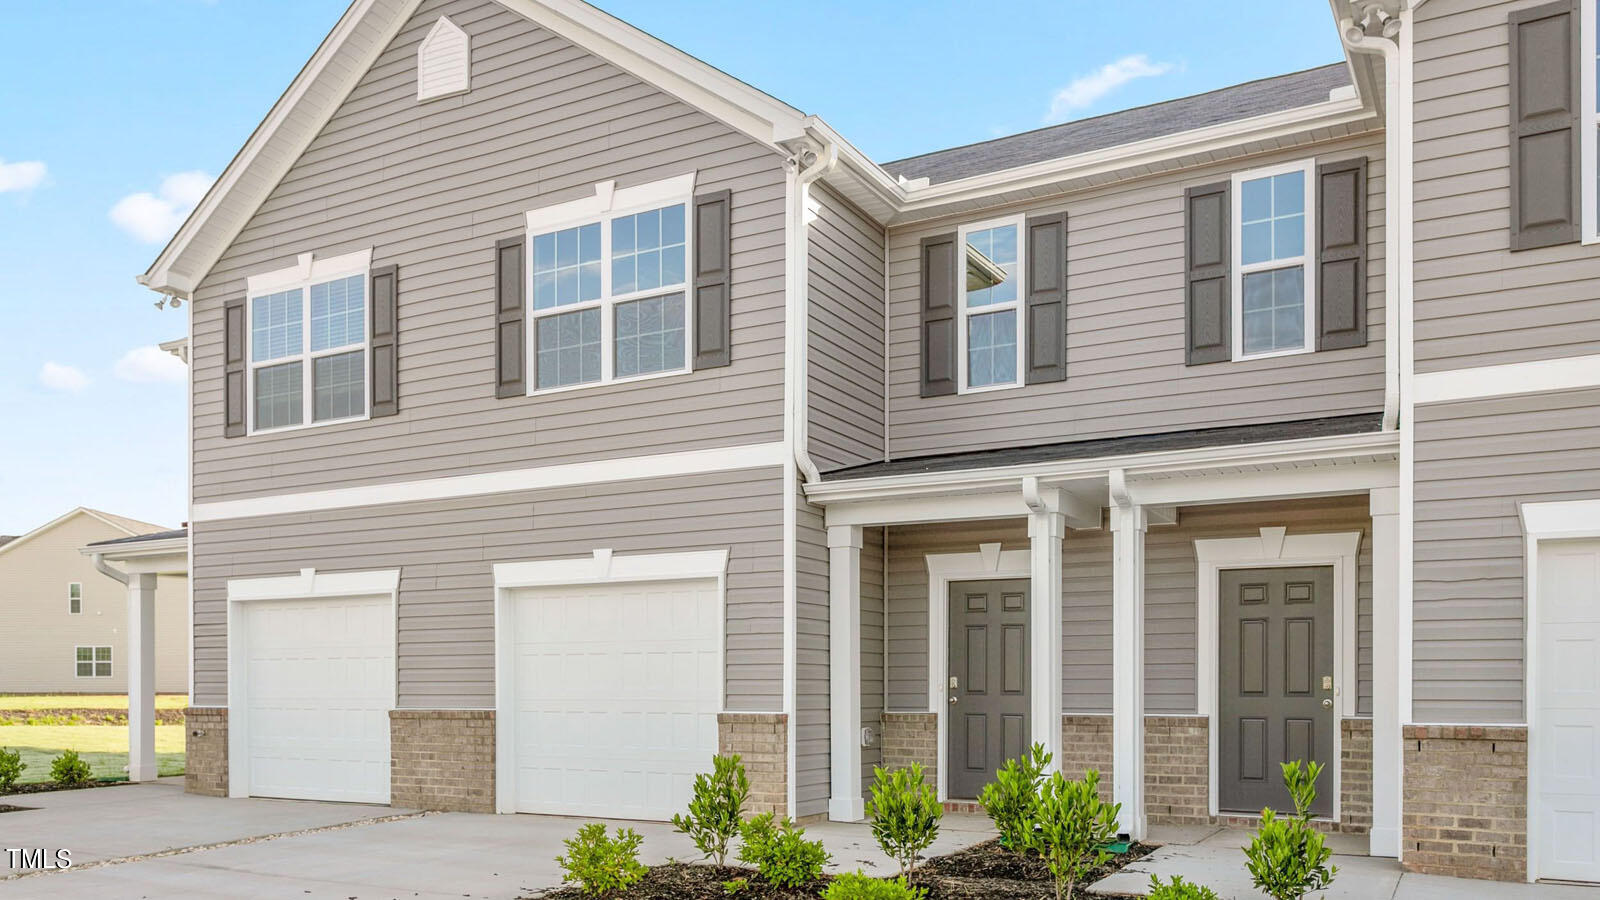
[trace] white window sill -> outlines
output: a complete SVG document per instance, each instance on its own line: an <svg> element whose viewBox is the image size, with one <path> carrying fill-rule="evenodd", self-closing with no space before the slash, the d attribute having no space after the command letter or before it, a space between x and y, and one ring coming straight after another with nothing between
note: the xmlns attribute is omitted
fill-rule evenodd
<svg viewBox="0 0 1600 900"><path fill-rule="evenodd" d="M1315 352L1313 347L1303 347L1292 349L1245 355L1235 355L1231 361L1238 362L1244 362L1305 354Z"/></svg>
<svg viewBox="0 0 1600 900"><path fill-rule="evenodd" d="M586 389L593 389L611 386L628 384L690 374L693 370L689 368L676 369L620 378L614 378L608 381L594 381L549 388L536 388L529 390L528 397L544 396L564 393Z"/></svg>
<svg viewBox="0 0 1600 900"><path fill-rule="evenodd" d="M1012 383L988 385L977 387L966 387L958 390L958 395L989 393L999 391L1012 390L1024 387L1025 383L1019 381Z"/></svg>
<svg viewBox="0 0 1600 900"><path fill-rule="evenodd" d="M248 436L264 436L299 431L308 429L366 421L370 419L370 413L365 413L359 416L353 416L272 428L251 430Z"/></svg>

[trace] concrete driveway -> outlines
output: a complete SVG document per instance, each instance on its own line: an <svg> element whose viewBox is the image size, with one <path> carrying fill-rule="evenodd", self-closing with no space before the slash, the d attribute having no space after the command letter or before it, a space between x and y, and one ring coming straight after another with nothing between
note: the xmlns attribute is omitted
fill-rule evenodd
<svg viewBox="0 0 1600 900"><path fill-rule="evenodd" d="M19 874L0 852L0 899L85 897L330 898L337 900L395 898L514 898L559 885L561 875L553 859L583 821L559 817L421 813L382 807L297 801L228 800L183 794L181 779L164 779L158 783L10 798L12 804L38 808L0 815L0 847L68 848L75 864L71 870ZM827 823L808 828L808 835L822 839L834 857L833 870L893 871L864 826ZM661 823L617 823L631 826L644 837L642 859L648 864L699 857L688 840ZM951 815L932 853L943 853L987 839L992 833L984 817Z"/></svg>

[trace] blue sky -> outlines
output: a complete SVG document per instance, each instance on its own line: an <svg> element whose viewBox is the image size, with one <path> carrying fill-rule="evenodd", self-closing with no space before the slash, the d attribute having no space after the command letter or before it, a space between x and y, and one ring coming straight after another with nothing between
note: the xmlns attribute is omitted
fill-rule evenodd
<svg viewBox="0 0 1600 900"><path fill-rule="evenodd" d="M21 533L79 504L172 526L185 518L182 369L150 348L185 332L184 312L154 309L155 296L134 283L211 178L220 172L344 10L340 0L60 0L9 9L8 33L23 35L0 58L0 256L0 336L0 534ZM1244 0L1224 9L1190 0L922 2L823 0L800 6L757 0L601 0L602 8L830 123L869 155L883 161L1335 61L1342 58L1328 8L1321 0Z"/></svg>

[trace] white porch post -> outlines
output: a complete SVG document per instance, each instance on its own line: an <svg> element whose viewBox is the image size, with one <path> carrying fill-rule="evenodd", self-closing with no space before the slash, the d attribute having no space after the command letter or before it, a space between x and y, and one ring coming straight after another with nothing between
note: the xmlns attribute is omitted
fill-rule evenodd
<svg viewBox="0 0 1600 900"><path fill-rule="evenodd" d="M1032 741L1043 745L1052 758L1051 770L1059 770L1063 754L1062 723L1062 602L1062 550L1067 518L1058 511L1030 512L1029 521L1032 611L1030 616L1032 669L1030 715L1032 723Z"/></svg>
<svg viewBox="0 0 1600 900"><path fill-rule="evenodd" d="M1373 690L1372 783L1373 821L1369 837L1369 853L1374 856L1399 858L1401 846L1402 748L1402 715L1399 685L1401 624L1399 607L1400 565L1398 488L1376 488L1370 492L1369 505L1372 522L1373 562Z"/></svg>
<svg viewBox="0 0 1600 900"><path fill-rule="evenodd" d="M828 818L837 821L859 821L865 817L862 785L860 668L861 632L861 569L862 527L853 525L828 527L828 541L830 552L830 733L831 787Z"/></svg>
<svg viewBox="0 0 1600 900"><path fill-rule="evenodd" d="M1121 805L1121 825L1135 841L1146 837L1144 774L1144 544L1147 522L1143 508L1133 503L1120 504L1111 508L1111 526L1113 538L1113 800Z"/></svg>
<svg viewBox="0 0 1600 900"><path fill-rule="evenodd" d="M127 581L128 597L128 624L123 663L127 673L129 750L128 763L128 779L133 782L155 780L158 774L154 737L155 710L155 595L158 577L154 574L130 574Z"/></svg>

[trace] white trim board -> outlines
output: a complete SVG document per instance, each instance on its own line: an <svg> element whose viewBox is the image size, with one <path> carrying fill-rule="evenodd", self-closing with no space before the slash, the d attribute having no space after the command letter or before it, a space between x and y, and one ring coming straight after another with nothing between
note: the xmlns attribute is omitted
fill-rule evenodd
<svg viewBox="0 0 1600 900"><path fill-rule="evenodd" d="M1262 527L1258 537L1196 540L1197 576L1197 708L1200 714L1210 718L1208 812L1218 816L1218 704L1220 571L1229 569L1317 566L1331 566L1334 570L1334 672L1336 705L1334 711L1333 757L1328 764L1334 773L1332 819L1338 821L1341 810L1341 730L1339 720L1357 717L1356 645L1359 547L1362 531L1288 536L1284 527Z"/></svg>
<svg viewBox="0 0 1600 900"><path fill-rule="evenodd" d="M629 583L715 580L720 611L717 619L724 624L718 631L719 709L727 709L727 688L727 549L653 554L616 555L611 548L595 548L589 556L494 564L495 703L496 716L495 811L502 814L516 813L516 663L514 641L516 592L551 587Z"/></svg>
<svg viewBox="0 0 1600 900"><path fill-rule="evenodd" d="M941 801L948 799L947 781L948 761L947 700L948 658L948 597L950 583L959 581L1012 579L1032 580L1032 555L1030 550L1002 550L1000 543L986 543L975 553L927 554L925 558L928 574L928 711L936 716L937 727L936 750L937 798ZM1040 723L1030 721L1030 743L1038 740ZM1030 696L1039 689L1037 672L1031 672ZM1030 644L1031 640L1031 605L1034 599L1030 588ZM1059 732L1061 725L1058 717L1053 726ZM1060 679L1058 662L1056 678Z"/></svg>
<svg viewBox="0 0 1600 900"><path fill-rule="evenodd" d="M781 440L767 443L555 465L418 480L239 499L195 503L191 514L194 521L209 521L454 498L736 470L782 466L789 453L786 444Z"/></svg>
<svg viewBox="0 0 1600 900"><path fill-rule="evenodd" d="M1600 387L1600 354L1587 355L1415 374L1414 379L1414 403L1423 404Z"/></svg>

